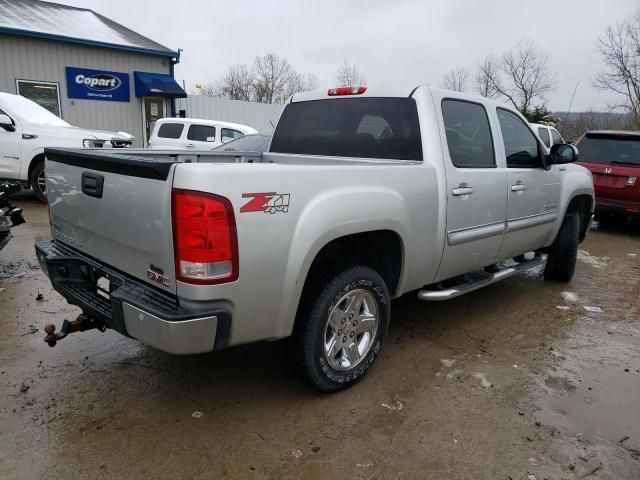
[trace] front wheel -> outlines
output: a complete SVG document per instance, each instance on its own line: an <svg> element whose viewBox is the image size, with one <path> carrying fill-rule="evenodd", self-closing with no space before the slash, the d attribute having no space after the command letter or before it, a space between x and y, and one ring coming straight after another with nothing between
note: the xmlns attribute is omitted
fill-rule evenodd
<svg viewBox="0 0 640 480"><path fill-rule="evenodd" d="M556 238L549 249L547 261L544 273L544 279L563 282L569 282L574 275L579 242L580 226L580 215L575 212L566 215Z"/></svg>
<svg viewBox="0 0 640 480"><path fill-rule="evenodd" d="M389 293L384 281L380 275L369 267L357 266L347 269L331 278L302 299L302 304L292 340L292 348L296 362L309 382L320 390L327 391L335 391L348 387L362 378L374 362L381 349L383 340L389 325L390 305Z"/></svg>
<svg viewBox="0 0 640 480"><path fill-rule="evenodd" d="M37 197L44 203L47 203L46 178L44 168L44 162L42 161L35 165L32 171L30 178L30 184Z"/></svg>

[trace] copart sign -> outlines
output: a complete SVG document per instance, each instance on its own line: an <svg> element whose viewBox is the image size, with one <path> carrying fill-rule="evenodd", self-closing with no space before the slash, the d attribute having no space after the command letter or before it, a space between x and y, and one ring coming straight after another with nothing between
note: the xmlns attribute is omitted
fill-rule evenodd
<svg viewBox="0 0 640 480"><path fill-rule="evenodd" d="M67 90L69 98L74 98L95 100L112 101L129 102L130 98L129 77L128 73L117 72L70 67L66 67Z"/></svg>

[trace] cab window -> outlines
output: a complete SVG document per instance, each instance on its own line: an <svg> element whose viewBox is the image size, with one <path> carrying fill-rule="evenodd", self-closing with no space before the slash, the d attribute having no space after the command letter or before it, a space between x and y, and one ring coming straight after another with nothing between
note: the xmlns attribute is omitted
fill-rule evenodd
<svg viewBox="0 0 640 480"><path fill-rule="evenodd" d="M542 127L538 127L538 134L540 138L547 147L551 147L550 140L549 132L547 128Z"/></svg>
<svg viewBox="0 0 640 480"><path fill-rule="evenodd" d="M459 168L492 168L496 167L491 131L487 113L482 105L465 101L449 99L443 99L442 104L443 118L450 157L453 165Z"/></svg>
<svg viewBox="0 0 640 480"><path fill-rule="evenodd" d="M215 141L215 127L211 126L203 125L191 125L188 130L187 137L188 140L203 142L211 142Z"/></svg>
<svg viewBox="0 0 640 480"><path fill-rule="evenodd" d="M560 135L555 129L551 129L551 135L553 140L553 144L560 144L565 143L561 136Z"/></svg>
<svg viewBox="0 0 640 480"><path fill-rule="evenodd" d="M498 107L497 112L503 138L508 168L543 168L539 144L537 138L521 118L509 111Z"/></svg>
<svg viewBox="0 0 640 480"><path fill-rule="evenodd" d="M184 125L180 123L163 123L158 130L157 136L161 138L178 139L181 137Z"/></svg>

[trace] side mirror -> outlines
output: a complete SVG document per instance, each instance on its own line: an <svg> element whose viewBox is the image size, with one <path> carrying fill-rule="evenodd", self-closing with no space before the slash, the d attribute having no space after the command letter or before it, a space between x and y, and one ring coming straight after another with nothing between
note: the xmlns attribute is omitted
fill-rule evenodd
<svg viewBox="0 0 640 480"><path fill-rule="evenodd" d="M0 128L2 128L6 130L11 132L15 131L15 127L10 117L4 114L0 114Z"/></svg>
<svg viewBox="0 0 640 480"><path fill-rule="evenodd" d="M556 144L551 147L549 158L551 164L563 164L572 163L578 160L579 155L578 150L574 145L566 144Z"/></svg>

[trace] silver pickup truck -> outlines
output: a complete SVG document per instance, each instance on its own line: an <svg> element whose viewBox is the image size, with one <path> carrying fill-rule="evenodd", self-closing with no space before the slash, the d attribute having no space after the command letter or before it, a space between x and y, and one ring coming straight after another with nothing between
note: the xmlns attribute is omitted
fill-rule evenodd
<svg viewBox="0 0 640 480"><path fill-rule="evenodd" d="M57 291L84 311L75 321L64 323L60 332L48 325L46 341L52 345L72 331L110 328L172 354L195 354L251 342L289 337L294 360L311 384L327 392L347 387L363 377L379 353L390 321L390 300L413 291L424 301L446 301L524 270L543 265L545 279L568 282L573 276L578 245L584 238L592 217L594 193L590 172L573 164L578 152L572 145L554 145L549 155L524 118L516 111L488 99L421 86L408 88L346 87L294 95L284 109L267 153L66 150L48 149L46 171L53 240L36 244L37 258Z"/></svg>

